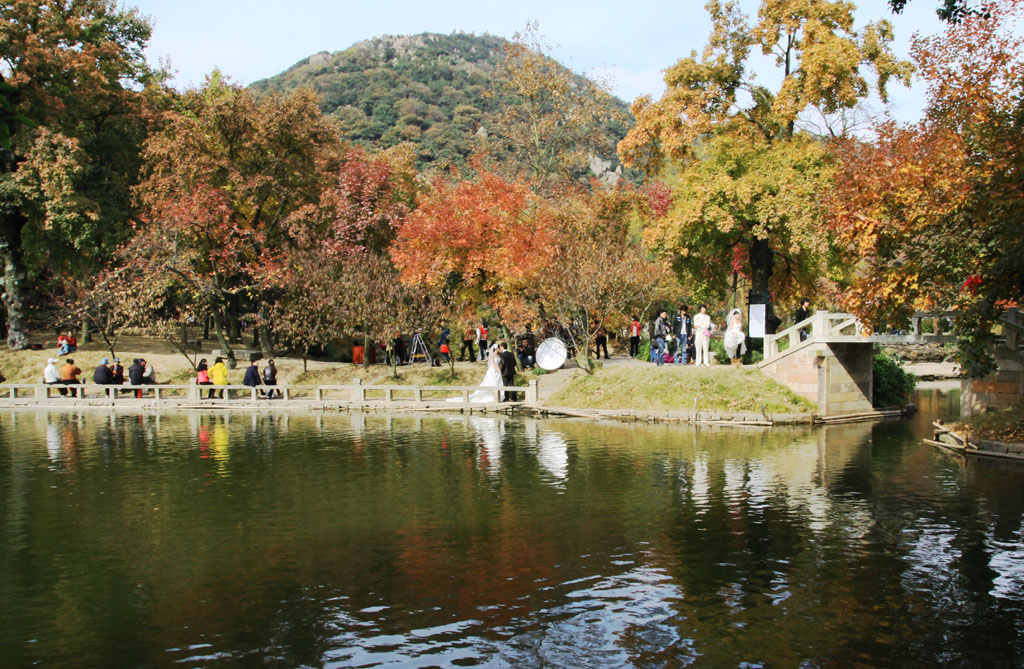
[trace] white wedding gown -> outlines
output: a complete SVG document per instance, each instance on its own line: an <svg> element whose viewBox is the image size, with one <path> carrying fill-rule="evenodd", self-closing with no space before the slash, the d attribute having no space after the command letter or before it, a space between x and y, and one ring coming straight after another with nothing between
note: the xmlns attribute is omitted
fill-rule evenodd
<svg viewBox="0 0 1024 669"><path fill-rule="evenodd" d="M493 387L499 387L503 385L503 379L497 367L497 355L493 351L488 357L487 371L479 386L481 389L474 392L469 395L469 402L476 403L493 403L498 401ZM448 402L463 402L461 397L448 398Z"/></svg>
<svg viewBox="0 0 1024 669"><path fill-rule="evenodd" d="M734 318L730 315L730 323L724 337L724 345L726 352L730 359L736 358L742 355L746 352L745 337L739 317Z"/></svg>

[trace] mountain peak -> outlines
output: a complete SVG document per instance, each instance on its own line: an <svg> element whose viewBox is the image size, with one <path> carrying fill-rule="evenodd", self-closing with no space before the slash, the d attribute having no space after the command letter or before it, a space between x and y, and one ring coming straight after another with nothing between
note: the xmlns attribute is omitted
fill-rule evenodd
<svg viewBox="0 0 1024 669"><path fill-rule="evenodd" d="M336 117L352 142L384 148L405 141L413 142L417 146L419 164L462 165L489 128L494 126L503 105L515 102L486 95L493 90L493 75L508 41L496 36L454 32L449 34L383 35L358 42L341 51L315 53L280 74L254 83L252 87L259 91L287 91L300 86L309 86L321 94L321 110ZM625 134L626 128L608 128L610 147ZM619 111L629 111L624 101L612 100ZM614 155L601 157L618 162Z"/></svg>

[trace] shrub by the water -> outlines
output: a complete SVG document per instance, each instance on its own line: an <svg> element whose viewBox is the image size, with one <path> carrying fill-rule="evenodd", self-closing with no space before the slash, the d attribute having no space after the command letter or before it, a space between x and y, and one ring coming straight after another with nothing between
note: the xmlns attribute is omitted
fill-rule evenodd
<svg viewBox="0 0 1024 669"><path fill-rule="evenodd" d="M901 363L895 359L885 354L875 354L873 361L873 406L881 407L901 406L911 401L917 380L914 375L905 371Z"/></svg>

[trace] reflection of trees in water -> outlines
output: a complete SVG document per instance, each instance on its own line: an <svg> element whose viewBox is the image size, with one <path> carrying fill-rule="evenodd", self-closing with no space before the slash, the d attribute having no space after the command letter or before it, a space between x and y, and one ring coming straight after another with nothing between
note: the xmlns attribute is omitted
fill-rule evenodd
<svg viewBox="0 0 1024 669"><path fill-rule="evenodd" d="M65 573L59 602L56 581L42 577L40 598L70 617L74 607L136 606L125 629L164 649L211 641L210 653L260 643L277 648L287 664L317 664L338 642L358 646L368 634L401 635L413 647L427 639L442 645L457 637L437 630L454 621L512 664L566 661L565 651L629 656L664 665L692 651L712 664L766 656L764 649L789 647L793 665L837 639L863 638L871 651L880 630L913 630L935 646L937 600L948 596L954 609L972 598L989 615L992 607L967 589L966 580L981 579L996 594L1014 588L1012 564L991 563L1002 545L1021 540L1019 485L977 496L949 490L953 485L990 486L999 474L940 459L936 477L932 451L884 444L885 429L867 424L824 430L743 431L565 421L528 421L489 417L420 417L365 414L261 416L221 413L154 417L99 414L29 423L34 468L8 489L24 509L47 504L52 485L67 486L80 505L72 533L35 514L18 515L19 536L59 536L68 559L89 563L102 554L105 579L139 585L117 602L92 588L93 572ZM72 483L59 466L49 470L51 444L63 455L64 427L76 434L83 474ZM1017 634L1010 613L986 618L1007 639ZM934 508L934 499L952 500L955 522ZM98 457L92 438L114 444L112 458ZM9 425L0 422L6 458L13 449ZM907 498L878 497L878 489L910 491Z"/></svg>

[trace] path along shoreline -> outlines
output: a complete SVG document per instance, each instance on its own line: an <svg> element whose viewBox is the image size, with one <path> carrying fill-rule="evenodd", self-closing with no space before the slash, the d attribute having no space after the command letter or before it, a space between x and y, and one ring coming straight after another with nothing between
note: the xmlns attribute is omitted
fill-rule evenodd
<svg viewBox="0 0 1024 669"><path fill-rule="evenodd" d="M245 412L314 411L341 411L527 415L653 423L657 422L740 427L761 427L838 424L902 417L916 410L913 406L887 408L851 414L825 415L814 413L733 413L696 407L688 411L675 411L579 408L550 405L545 401L549 395L533 378L527 387L513 387L527 401L512 402L474 403L465 401L476 386L371 386L362 384L313 386L275 386L285 398L265 399L258 395L268 387L217 386L212 389L226 391L230 399L207 399L200 396L212 387L193 385L119 386L115 387L86 384L75 386L45 386L41 384L0 384L0 409L58 411L103 410L121 412L156 411L241 411ZM921 386L951 388L958 387L958 381L929 381ZM50 396L61 388L79 390L85 397ZM436 394L462 395L464 402L450 402ZM147 397L134 398L135 390L141 390ZM368 399L371 394L379 395L382 399ZM412 398L395 396L411 394ZM432 393L434 398L423 397Z"/></svg>
<svg viewBox="0 0 1024 669"><path fill-rule="evenodd" d="M587 409L552 406L532 402L455 403L443 401L372 400L368 401L322 400L304 398L276 399L199 399L184 397L141 398L121 397L114 399L96 393L97 386L77 386L78 391L93 389L93 396L77 397L20 397L0 396L0 409L43 411L76 411L151 412L174 411L289 412L343 411L523 415L637 422L663 422L750 427L765 427L848 423L905 416L913 407L896 407L849 415L823 416L813 413L765 414L712 411L659 411ZM374 387L364 385L363 390L374 391ZM402 390L416 390L404 386Z"/></svg>

